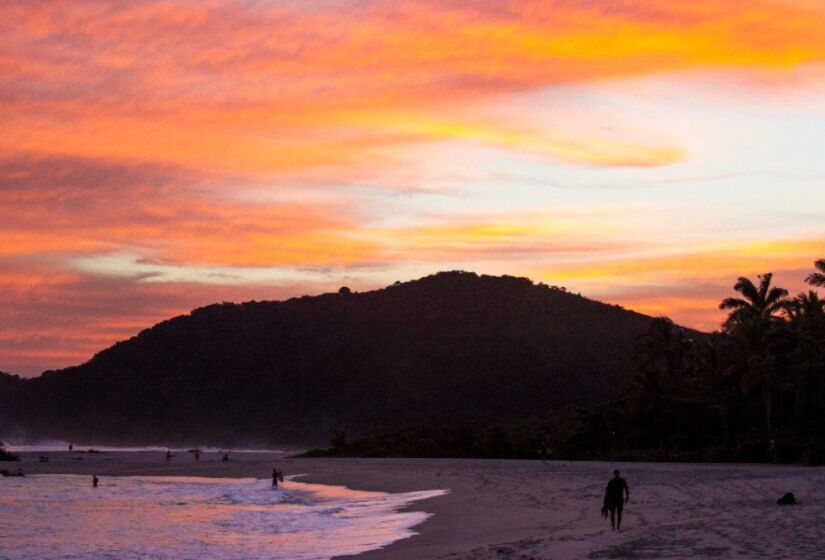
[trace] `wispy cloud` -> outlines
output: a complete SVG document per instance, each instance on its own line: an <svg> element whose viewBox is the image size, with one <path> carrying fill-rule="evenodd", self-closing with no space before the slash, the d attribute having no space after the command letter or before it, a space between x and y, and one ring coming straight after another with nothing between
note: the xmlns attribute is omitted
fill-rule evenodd
<svg viewBox="0 0 825 560"><path fill-rule="evenodd" d="M486 2L379 1L272 4L238 2L149 2L109 5L92 2L47 2L36 5L10 4L1 9L4 42L0 49L3 71L0 94L6 146L88 156L156 159L213 169L281 173L310 167L362 162L376 146L452 137L464 140L497 140L511 149L523 149L534 143L511 132L469 122L437 126L432 123L474 103L536 88L701 68L791 68L825 61L822 11L805 4L734 0L723 5L691 1L573 2L503 2L494 9ZM672 162L680 147L662 146L649 157L631 146L609 148L595 135L570 144L547 142L537 150L569 162L654 165Z"/></svg>
<svg viewBox="0 0 825 560"><path fill-rule="evenodd" d="M0 318L0 368L27 372L77 362L101 347L174 313L217 300L278 297L323 291L345 282L362 289L444 268L471 268L494 273L526 274L651 312L671 313L693 325L711 326L719 316L704 310L738 274L772 269L790 277L823 252L822 208L813 194L821 176L821 95L825 82L825 8L815 0L482 1L399 0L277 2L152 0L134 3L50 0L0 4ZM729 95L725 109L700 92ZM782 197L767 197L767 187L782 183ZM780 131L765 126L767 122L791 123ZM753 114L740 115L739 106L757 106ZM713 206L731 208L727 218Z"/></svg>

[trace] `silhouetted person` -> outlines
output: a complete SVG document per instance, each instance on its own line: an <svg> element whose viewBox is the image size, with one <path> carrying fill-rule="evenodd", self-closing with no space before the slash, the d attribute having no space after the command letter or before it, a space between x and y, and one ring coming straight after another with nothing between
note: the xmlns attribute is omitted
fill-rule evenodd
<svg viewBox="0 0 825 560"><path fill-rule="evenodd" d="M166 461L171 461L172 457L172 455L171 451L167 449L166 455L165 457Z"/></svg>
<svg viewBox="0 0 825 560"><path fill-rule="evenodd" d="M72 452L73 450L73 443L69 443L68 448L69 452Z"/></svg>
<svg viewBox="0 0 825 560"><path fill-rule="evenodd" d="M607 484L602 511L605 515L609 511L612 529L616 530L620 529L621 525L623 508L625 501L629 501L629 489L625 479L621 478L619 470L614 470L613 477Z"/></svg>
<svg viewBox="0 0 825 560"><path fill-rule="evenodd" d="M194 452L194 458L196 462L198 462L200 458L200 451L199 449L195 449Z"/></svg>
<svg viewBox="0 0 825 560"><path fill-rule="evenodd" d="M96 475L93 475L93 481L92 479L93 487L96 488L97 488L99 483L99 481Z"/></svg>
<svg viewBox="0 0 825 560"><path fill-rule="evenodd" d="M279 482L283 482L283 474L277 468L273 468L272 477L272 487L274 488L278 488L278 484Z"/></svg>
<svg viewBox="0 0 825 560"><path fill-rule="evenodd" d="M222 456L222 460L223 462L227 462L229 461L229 457L228 453L224 453L223 458Z"/></svg>

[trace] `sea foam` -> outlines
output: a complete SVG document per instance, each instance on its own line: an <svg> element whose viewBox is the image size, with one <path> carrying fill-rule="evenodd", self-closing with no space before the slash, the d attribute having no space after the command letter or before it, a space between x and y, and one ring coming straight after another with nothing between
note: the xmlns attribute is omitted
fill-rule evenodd
<svg viewBox="0 0 825 560"><path fill-rule="evenodd" d="M289 480L275 491L268 480L173 477L102 477L98 488L92 488L90 477L75 475L43 475L0 479L0 558L11 560L50 559L95 559L104 557L119 560L146 559L248 560L259 559L320 560L377 549L414 534L411 528L425 520L429 513L399 510L417 501L445 494L443 490L402 493L364 492L336 486L318 485Z"/></svg>

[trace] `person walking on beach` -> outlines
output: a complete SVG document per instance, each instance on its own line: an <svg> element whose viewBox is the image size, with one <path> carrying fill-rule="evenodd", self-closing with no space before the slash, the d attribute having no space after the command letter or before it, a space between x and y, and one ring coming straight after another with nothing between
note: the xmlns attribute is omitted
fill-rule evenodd
<svg viewBox="0 0 825 560"><path fill-rule="evenodd" d="M92 479L93 487L93 488L97 488L99 484L99 481L96 475L93 475L93 481Z"/></svg>
<svg viewBox="0 0 825 560"><path fill-rule="evenodd" d="M612 479L608 482L605 493L602 511L605 518L609 512L611 524L613 530L619 530L621 527L623 507L625 502L629 500L629 489L626 481L620 475L620 470L614 470Z"/></svg>
<svg viewBox="0 0 825 560"><path fill-rule="evenodd" d="M272 475L272 488L277 489L279 482L283 482L283 474L277 468L273 468Z"/></svg>

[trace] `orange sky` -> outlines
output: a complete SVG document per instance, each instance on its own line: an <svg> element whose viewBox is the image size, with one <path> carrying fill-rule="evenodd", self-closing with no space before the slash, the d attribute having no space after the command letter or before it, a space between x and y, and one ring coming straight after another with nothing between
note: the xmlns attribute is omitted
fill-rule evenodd
<svg viewBox="0 0 825 560"><path fill-rule="evenodd" d="M76 0L0 3L0 369L29 375L83 361L105 346L167 317L214 301L279 298L348 286L362 290L451 268L522 275L652 314L666 314L692 326L712 330L721 318L715 307L739 275L771 271L794 292L815 259L825 257L825 157L825 5L815 0L577 0L491 2L455 1L155 1L116 3Z"/></svg>

